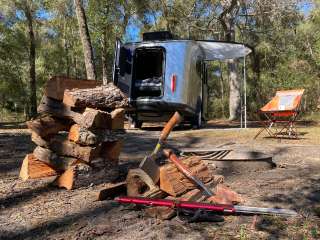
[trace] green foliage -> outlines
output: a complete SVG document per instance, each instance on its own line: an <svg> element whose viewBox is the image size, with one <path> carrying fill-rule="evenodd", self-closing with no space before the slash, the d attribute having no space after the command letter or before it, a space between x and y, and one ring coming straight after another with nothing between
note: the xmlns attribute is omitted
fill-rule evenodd
<svg viewBox="0 0 320 240"><path fill-rule="evenodd" d="M249 44L253 49L253 53L247 58L248 110L251 118L255 118L257 110L262 106L280 89L302 88L306 89L303 106L305 112L310 116L315 116L320 98L320 20L319 1L314 1L314 7L309 15L305 16L299 8L300 1L288 0L250 1L237 1L236 9L228 13L235 24L235 40ZM29 79L29 41L28 30L24 15L21 11L21 4L26 3L31 4L33 8L34 25L36 36L36 74L38 95L38 101L41 96L41 90L45 81L54 75L63 75L85 78L85 69L81 43L78 32L78 27L73 4L73 0L64 0L48 1L32 0L10 1L0 0L0 108L23 113L29 104L28 96L30 92L28 83ZM106 66L108 79L111 79L113 56L115 39L119 38L124 42L128 37L128 28L129 24L138 26L142 31L169 30L182 38L224 40L227 33L223 28L219 18L225 9L228 1L196 0L161 0L157 1L125 0L85 0L84 5L88 21L88 25L94 51L94 55L99 79L103 78L102 68ZM228 72L226 63L213 62L209 64L209 77L210 114L211 118L227 118L229 113L228 107L229 97ZM239 77L242 73L242 63L239 63ZM222 73L218 76L214 73L218 71Z"/></svg>

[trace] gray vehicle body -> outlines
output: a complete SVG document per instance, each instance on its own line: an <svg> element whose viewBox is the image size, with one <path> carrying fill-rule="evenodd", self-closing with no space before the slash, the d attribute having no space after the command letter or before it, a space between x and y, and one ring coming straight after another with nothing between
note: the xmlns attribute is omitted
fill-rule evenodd
<svg viewBox="0 0 320 240"><path fill-rule="evenodd" d="M221 60L242 57L249 53L250 49L241 44L218 42L185 40L167 40L163 41L148 41L142 42L121 44L119 41L116 46L116 50L114 72L114 82L121 90L127 94L130 104L135 108L131 114L135 120L144 121L167 121L174 111L178 111L184 115L186 119L193 121L199 119L205 120L207 116L207 71L205 61L212 60ZM140 81L137 76L143 76L143 71L156 67L157 82L155 85L162 89L155 94L148 95L148 91L142 94L137 94L137 85L141 86ZM145 61L142 56L146 56Z"/></svg>

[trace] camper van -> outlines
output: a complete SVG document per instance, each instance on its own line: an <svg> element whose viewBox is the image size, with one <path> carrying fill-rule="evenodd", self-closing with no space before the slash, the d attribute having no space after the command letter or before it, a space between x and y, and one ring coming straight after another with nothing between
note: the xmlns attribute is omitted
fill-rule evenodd
<svg viewBox="0 0 320 240"><path fill-rule="evenodd" d="M211 41L182 40L176 39L168 32L144 33L142 42L135 42L123 44L118 40L116 44L113 77L113 82L117 86L128 96L130 104L134 110L130 112L129 116L134 126L140 128L143 122L156 122L167 121L174 112L178 111L184 116L184 120L190 122L193 126L200 127L207 117L207 95L208 88L207 86L208 78L206 61L232 59L243 57L250 53L250 49L242 44Z"/></svg>

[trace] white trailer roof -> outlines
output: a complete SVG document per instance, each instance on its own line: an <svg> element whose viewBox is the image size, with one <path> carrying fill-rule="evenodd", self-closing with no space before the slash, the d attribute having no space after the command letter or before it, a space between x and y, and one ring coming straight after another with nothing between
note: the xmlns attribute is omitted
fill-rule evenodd
<svg viewBox="0 0 320 240"><path fill-rule="evenodd" d="M204 52L205 58L205 60L211 61L212 60L218 60L235 59L247 56L250 52L251 54L251 49L247 47L244 44L236 43L220 42L210 41L198 41L196 42L200 45Z"/></svg>

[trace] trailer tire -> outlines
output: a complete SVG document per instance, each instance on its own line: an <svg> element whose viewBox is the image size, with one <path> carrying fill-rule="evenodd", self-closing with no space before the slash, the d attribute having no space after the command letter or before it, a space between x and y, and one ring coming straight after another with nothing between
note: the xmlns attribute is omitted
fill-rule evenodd
<svg viewBox="0 0 320 240"><path fill-rule="evenodd" d="M132 123L133 128L141 129L142 127L143 122L138 120L133 120Z"/></svg>
<svg viewBox="0 0 320 240"><path fill-rule="evenodd" d="M202 112L200 111L201 112L197 113L192 122L192 128L195 129L200 129L202 126Z"/></svg>
<svg viewBox="0 0 320 240"><path fill-rule="evenodd" d="M202 102L200 98L198 99L197 108L197 112L192 121L192 128L195 129L199 129L201 128L203 123L202 120Z"/></svg>

